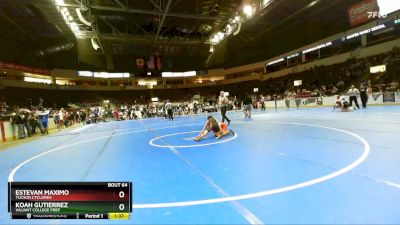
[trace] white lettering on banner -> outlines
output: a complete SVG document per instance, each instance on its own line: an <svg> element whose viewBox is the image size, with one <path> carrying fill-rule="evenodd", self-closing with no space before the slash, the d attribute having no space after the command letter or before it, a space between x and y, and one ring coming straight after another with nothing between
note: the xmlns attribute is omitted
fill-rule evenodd
<svg viewBox="0 0 400 225"><path fill-rule="evenodd" d="M359 7L351 9L350 10L350 16L354 16L353 17L358 14L364 13L366 11L374 8L376 4L376 2L372 2L374 1L367 3L363 4Z"/></svg>
<svg viewBox="0 0 400 225"><path fill-rule="evenodd" d="M382 15L378 12L380 11L371 11L366 13L368 13L368 18L385 18L388 16L386 15Z"/></svg>
<svg viewBox="0 0 400 225"><path fill-rule="evenodd" d="M332 42L327 42L327 43L319 45L309 49L303 51L302 53L305 54L319 49L327 47L332 45Z"/></svg>
<svg viewBox="0 0 400 225"><path fill-rule="evenodd" d="M267 65L270 65L278 63L284 61L284 58L279 58L281 59L278 59L274 61L268 63Z"/></svg>
<svg viewBox="0 0 400 225"><path fill-rule="evenodd" d="M371 32L376 32L374 31L380 30L386 28L386 25L385 24L381 24L381 25L376 26L369 29L364 30L347 36L346 37L347 40L352 39L356 37L361 36L365 34L367 34Z"/></svg>
<svg viewBox="0 0 400 225"><path fill-rule="evenodd" d="M292 55L291 55L286 58L289 59L299 56L299 53L297 53Z"/></svg>

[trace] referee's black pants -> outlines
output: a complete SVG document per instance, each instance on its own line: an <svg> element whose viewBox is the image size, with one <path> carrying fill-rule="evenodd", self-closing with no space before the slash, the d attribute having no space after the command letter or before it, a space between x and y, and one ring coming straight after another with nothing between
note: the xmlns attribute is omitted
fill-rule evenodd
<svg viewBox="0 0 400 225"><path fill-rule="evenodd" d="M221 108L222 122L226 121L225 120L225 118L228 122L229 124L231 120L226 116L227 108L227 106L222 106Z"/></svg>
<svg viewBox="0 0 400 225"><path fill-rule="evenodd" d="M368 96L366 92L365 91L361 91L360 94L360 96L363 108L366 108L368 99Z"/></svg>
<svg viewBox="0 0 400 225"><path fill-rule="evenodd" d="M172 109L168 109L167 111L169 120L172 121L174 119L173 116L173 110Z"/></svg>
<svg viewBox="0 0 400 225"><path fill-rule="evenodd" d="M352 106L352 102L354 101L357 108L359 109L360 108L357 100L357 96L350 96L349 100L350 102L350 106Z"/></svg>

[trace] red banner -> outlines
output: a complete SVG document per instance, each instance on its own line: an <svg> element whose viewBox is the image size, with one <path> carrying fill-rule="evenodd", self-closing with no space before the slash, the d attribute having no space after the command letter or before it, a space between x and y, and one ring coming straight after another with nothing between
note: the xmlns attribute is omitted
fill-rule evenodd
<svg viewBox="0 0 400 225"><path fill-rule="evenodd" d="M24 72L35 74L50 75L50 70L38 68L31 67L17 64L13 63L4 62L0 62L0 68L5 69Z"/></svg>
<svg viewBox="0 0 400 225"><path fill-rule="evenodd" d="M351 26L355 26L363 24L374 19L372 15L373 12L378 13L379 11L379 7L377 1L378 0L365 0L351 6L348 10L349 21L351 25Z"/></svg>

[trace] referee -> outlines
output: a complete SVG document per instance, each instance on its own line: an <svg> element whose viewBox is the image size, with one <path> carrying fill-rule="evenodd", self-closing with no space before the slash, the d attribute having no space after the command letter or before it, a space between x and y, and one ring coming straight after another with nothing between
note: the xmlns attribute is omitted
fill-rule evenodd
<svg viewBox="0 0 400 225"><path fill-rule="evenodd" d="M173 121L174 120L173 115L173 111L172 104L168 99L166 105L165 103L165 108L167 111L167 116L170 121Z"/></svg>
<svg viewBox="0 0 400 225"><path fill-rule="evenodd" d="M350 108L351 107L353 102L355 102L355 104L358 109L360 108L357 100L357 96L361 95L360 94L360 93L359 89L355 88L354 84L353 86L352 84L351 87L348 92L350 104Z"/></svg>
<svg viewBox="0 0 400 225"><path fill-rule="evenodd" d="M222 118L222 122L226 121L224 120L226 119L228 123L228 125L229 125L231 121L226 115L228 105L229 101L227 97L224 95L224 91L221 91L220 94L218 103L220 107L221 111Z"/></svg>

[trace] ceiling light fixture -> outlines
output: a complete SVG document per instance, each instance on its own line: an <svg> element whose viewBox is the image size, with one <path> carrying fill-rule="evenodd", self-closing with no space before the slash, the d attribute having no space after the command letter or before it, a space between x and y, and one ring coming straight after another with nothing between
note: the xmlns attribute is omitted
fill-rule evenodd
<svg viewBox="0 0 400 225"><path fill-rule="evenodd" d="M76 12L79 19L82 23L88 26L91 26L92 25L91 22L87 21L83 16L80 8L76 8Z"/></svg>
<svg viewBox="0 0 400 225"><path fill-rule="evenodd" d="M100 46L97 41L96 38L93 37L91 40L91 42L93 49L97 50L100 49Z"/></svg>
<svg viewBox="0 0 400 225"><path fill-rule="evenodd" d="M235 16L234 17L229 19L225 27L222 30L225 32L217 32L213 34L211 34L208 40L208 41L211 45L215 45L219 43L225 38L232 34L233 36L238 35L241 29L242 22L245 22L254 16L259 11L264 9L271 4L274 0L261 0L260 3L259 1L260 5L257 10L257 8L255 4L251 5L247 4L243 6L242 11L243 12L236 12ZM320 0L315 0L316 3Z"/></svg>
<svg viewBox="0 0 400 225"><path fill-rule="evenodd" d="M249 17L253 16L254 12L254 10L252 6L250 5L245 5L243 9L243 13L249 18Z"/></svg>

